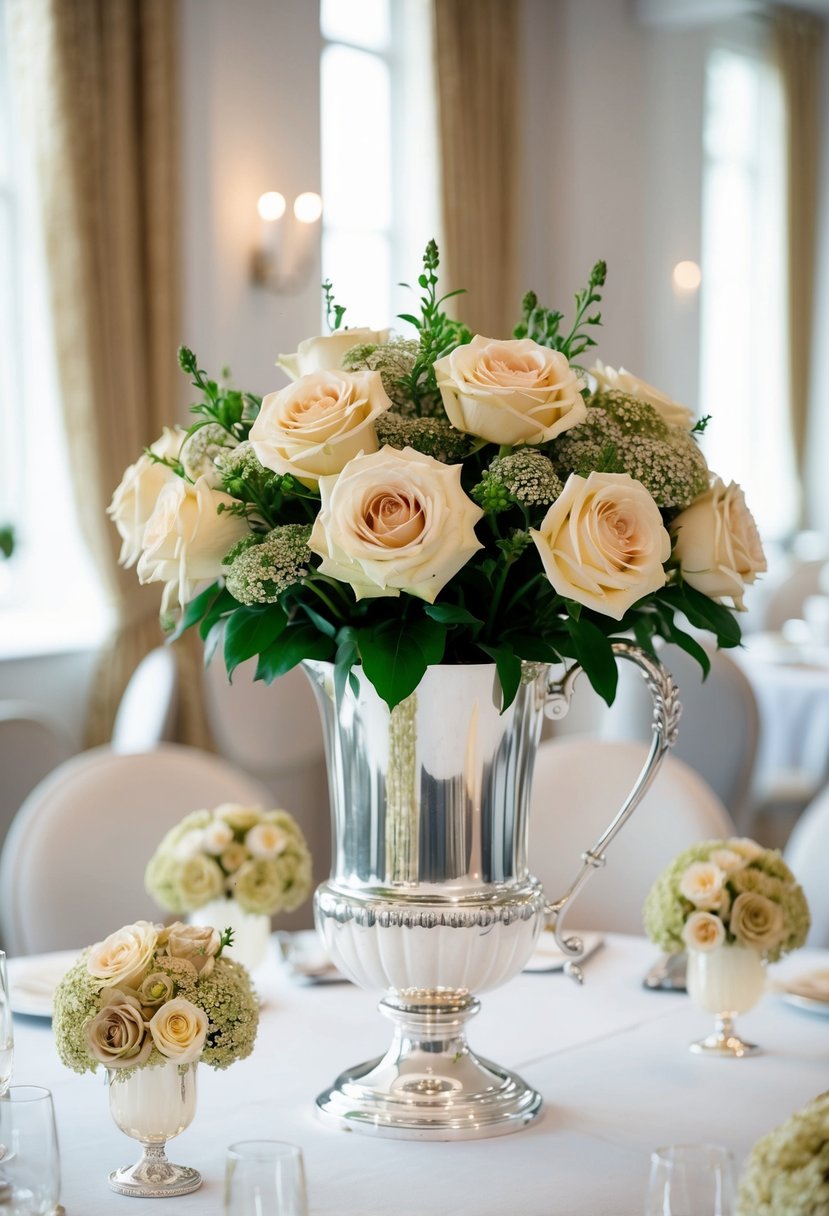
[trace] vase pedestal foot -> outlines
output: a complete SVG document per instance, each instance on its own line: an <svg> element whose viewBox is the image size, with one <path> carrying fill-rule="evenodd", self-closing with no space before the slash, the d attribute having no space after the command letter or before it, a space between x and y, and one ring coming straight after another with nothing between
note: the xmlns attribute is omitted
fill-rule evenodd
<svg viewBox="0 0 829 1216"><path fill-rule="evenodd" d="M184 1195L196 1190L202 1185L201 1174L193 1168L172 1163L167 1160L163 1145L144 1145L144 1156L136 1164L112 1171L108 1177L110 1188L119 1194L144 1198L162 1198Z"/></svg>
<svg viewBox="0 0 829 1216"><path fill-rule="evenodd" d="M542 1097L517 1075L472 1053L466 1041L463 1024L479 1010L479 1003L467 994L452 994L456 999L447 1001L447 994L421 992L407 995L406 1003L389 997L380 1003L380 1010L395 1022L395 1037L387 1055L345 1071L332 1086L317 1098L317 1111L324 1121L342 1128L390 1138L452 1140L492 1137L520 1130L540 1113ZM408 1003L415 994L419 1003Z"/></svg>
<svg viewBox="0 0 829 1216"><path fill-rule="evenodd" d="M762 1047L745 1041L735 1032L732 1015L718 1015L714 1032L705 1038L690 1044L690 1050L695 1053L709 1055L722 1058L740 1058L761 1053Z"/></svg>

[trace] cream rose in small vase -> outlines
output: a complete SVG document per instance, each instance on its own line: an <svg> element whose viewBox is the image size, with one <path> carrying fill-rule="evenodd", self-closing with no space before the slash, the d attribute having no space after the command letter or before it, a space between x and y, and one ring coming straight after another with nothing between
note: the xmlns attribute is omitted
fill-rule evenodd
<svg viewBox="0 0 829 1216"><path fill-rule="evenodd" d="M738 1036L732 1023L736 1014L748 1011L759 1001L765 988L767 961L776 961L782 954L802 946L809 929L809 912L803 892L779 853L742 838L704 842L682 852L655 882L644 905L644 924L649 935L667 953L687 952L687 987L690 996L700 1008L717 1016L715 1033L690 1045L693 1051L735 1057L753 1054L759 1049Z"/></svg>
<svg viewBox="0 0 829 1216"><path fill-rule="evenodd" d="M537 444L551 440L564 431L585 421L586 408L581 392L584 385L562 353L541 345L528 338L502 341L476 336L468 344L459 346L448 355L434 363L434 371L447 416L457 429L502 446Z"/></svg>
<svg viewBox="0 0 829 1216"><path fill-rule="evenodd" d="M674 540L674 557L678 562L685 582L711 598L731 598L736 608L742 608L744 589L768 568L755 520L746 505L743 490L733 482L727 486L717 477L710 488L672 521L670 530Z"/></svg>
<svg viewBox="0 0 829 1216"><path fill-rule="evenodd" d="M644 487L627 474L593 473L586 479L572 473L559 497L550 507L539 528L530 531L551 585L560 594L619 621L632 604L666 584L664 564L670 556L670 539L655 501Z"/></svg>
<svg viewBox="0 0 829 1216"><path fill-rule="evenodd" d="M379 446L374 426L378 417L392 406L377 371L342 372L323 371L304 376L293 385L265 397L260 411L250 431L250 441L257 458L263 466L279 473L290 473L302 482L315 486L320 477L339 472L350 459L362 452L375 452Z"/></svg>
<svg viewBox="0 0 829 1216"><path fill-rule="evenodd" d="M365 597L398 596L403 592L432 603L444 586L481 546L473 528L484 512L462 491L460 465L446 465L409 447L399 450L386 446L375 454L354 458L338 477L322 478L320 484L322 503L308 546L322 557L321 572L351 585L358 600Z"/></svg>

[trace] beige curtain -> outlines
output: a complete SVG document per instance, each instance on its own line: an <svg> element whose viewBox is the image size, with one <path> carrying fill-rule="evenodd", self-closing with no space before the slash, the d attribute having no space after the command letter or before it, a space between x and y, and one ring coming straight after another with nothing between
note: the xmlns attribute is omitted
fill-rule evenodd
<svg viewBox="0 0 829 1216"><path fill-rule="evenodd" d="M789 362L791 424L796 467L802 486L805 472L811 368L819 156L820 146L820 106L823 23L820 18L781 6L774 14L774 45L782 82L785 113L786 154Z"/></svg>
<svg viewBox="0 0 829 1216"><path fill-rule="evenodd" d="M509 337L519 309L514 269L517 156L517 82L518 4L510 0L434 0L434 27L442 181L444 236L442 281L451 288L465 287L467 294L458 299L455 312L475 332L491 337Z"/></svg>
<svg viewBox="0 0 829 1216"><path fill-rule="evenodd" d="M89 745L108 740L120 695L139 658L160 642L157 587L140 587L134 572L117 566L119 539L104 513L123 471L175 416L177 389L176 349L179 333L179 251L176 202L178 161L176 0L9 0L12 55L23 104L21 113L36 157L60 385L81 527L115 611L118 627L100 666L87 732ZM183 737L194 744L208 743L197 680L194 698L191 653L182 656L187 671Z"/></svg>

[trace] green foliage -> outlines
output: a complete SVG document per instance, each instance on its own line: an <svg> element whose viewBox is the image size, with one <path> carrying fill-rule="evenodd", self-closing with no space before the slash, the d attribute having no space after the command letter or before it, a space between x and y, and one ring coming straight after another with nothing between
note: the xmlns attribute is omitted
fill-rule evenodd
<svg viewBox="0 0 829 1216"><path fill-rule="evenodd" d="M399 318L412 324L419 332L419 346L414 365L402 383L415 405L424 397L438 393L433 364L457 347L471 341L472 335L466 326L448 316L441 306L449 299L463 293L462 288L437 297L439 253L436 241L429 240L423 258L423 270L418 279L418 284L424 294L420 296L421 312L419 317L412 314L399 314Z"/></svg>
<svg viewBox="0 0 829 1216"><path fill-rule="evenodd" d="M0 556L7 559L11 556L14 550L16 540L14 528L10 525L0 527Z"/></svg>
<svg viewBox="0 0 829 1216"><path fill-rule="evenodd" d="M607 269L604 261L599 261L594 266L590 274L587 287L575 294L576 312L572 326L567 334L561 334L560 327L565 315L561 312L549 310L540 305L535 292L528 292L522 300L522 317L513 332L515 338L527 337L543 345L561 352L570 360L577 358L584 350L597 344L595 340L584 327L601 325L601 314L597 312L587 315L592 306L600 302L601 295L598 289L604 285Z"/></svg>
<svg viewBox="0 0 829 1216"><path fill-rule="evenodd" d="M330 331L333 332L339 329L344 315L347 310L345 306L339 305L334 302L333 293L333 284L329 278L322 285L324 296L326 312L326 320Z"/></svg>

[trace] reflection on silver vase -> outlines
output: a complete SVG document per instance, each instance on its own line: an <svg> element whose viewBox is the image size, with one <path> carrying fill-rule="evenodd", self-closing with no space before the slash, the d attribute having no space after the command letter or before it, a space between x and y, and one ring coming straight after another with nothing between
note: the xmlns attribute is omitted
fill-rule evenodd
<svg viewBox="0 0 829 1216"><path fill-rule="evenodd" d="M643 796L675 734L679 708L674 685L661 666L631 644L616 643L616 656L632 660L642 670L655 701L654 734L649 756L630 795L602 837L586 853L574 883L552 904L527 866L528 814L533 765L544 713L556 718L565 714L580 667L571 668L560 683L551 685L547 666L527 663L516 699L503 714L494 665L430 666L416 691L391 713L358 668L338 699L331 664L306 661L323 719L333 818L333 872L314 897L317 926L336 965L359 986L385 993L379 1008L394 1024L394 1041L385 1056L347 1071L316 1101L321 1114L337 1124L388 1136L446 1139L489 1136L520 1129L537 1115L542 1097L513 1072L475 1056L466 1042L465 1023L480 1008L473 994L501 985L522 970L547 919L553 919L557 939L577 977L581 942L563 934L563 912L595 868L604 864L604 851Z"/></svg>

